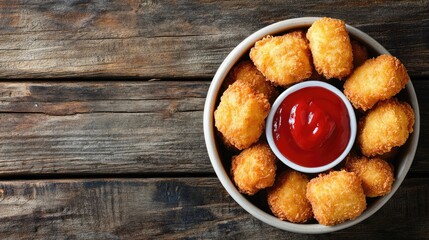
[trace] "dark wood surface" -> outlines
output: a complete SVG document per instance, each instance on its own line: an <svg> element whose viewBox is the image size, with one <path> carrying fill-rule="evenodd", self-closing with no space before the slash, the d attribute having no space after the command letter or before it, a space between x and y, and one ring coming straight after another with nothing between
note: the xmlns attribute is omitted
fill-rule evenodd
<svg viewBox="0 0 429 240"><path fill-rule="evenodd" d="M268 1L185 1L91 0L31 1L0 1L0 207L0 230L2 239L171 239L192 238L217 239L222 238L243 239L319 239L329 238L352 239L429 239L429 141L425 138L429 133L429 42L429 1ZM280 20L305 16L328 16L340 18L372 36L403 62L408 70L420 102L421 124L420 142L412 167L403 184L389 202L373 216L354 227L322 236L296 234L276 229L254 218L233 201L216 178L207 155L203 136L202 117L205 98L212 76L227 54L248 35L262 27Z"/></svg>
<svg viewBox="0 0 429 240"><path fill-rule="evenodd" d="M244 239L318 239L330 238L351 239L386 239L418 239L427 238L427 227L429 223L429 194L427 189L429 178L407 179L392 199L372 217L359 224L345 230L320 236L297 234L276 229L254 218L233 201L216 178L212 177L196 178L182 178L90 179L35 180L0 182L0 206L2 210L0 221L0 231L3 238L17 238L40 237L44 239L117 239L121 238L134 239L173 239L188 238L219 239L223 238Z"/></svg>

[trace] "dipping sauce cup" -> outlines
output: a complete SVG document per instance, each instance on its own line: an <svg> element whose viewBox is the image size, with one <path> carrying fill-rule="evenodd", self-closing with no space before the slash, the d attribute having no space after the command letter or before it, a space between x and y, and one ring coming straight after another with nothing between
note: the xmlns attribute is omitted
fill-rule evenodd
<svg viewBox="0 0 429 240"><path fill-rule="evenodd" d="M355 141L357 128L355 113L351 104L342 92L335 87L327 83L319 81L306 81L292 86L285 90L275 101L268 116L266 124L266 135L268 143L275 154L281 161L291 168L301 172L310 173L317 173L322 172L334 167L344 159L350 151Z"/></svg>

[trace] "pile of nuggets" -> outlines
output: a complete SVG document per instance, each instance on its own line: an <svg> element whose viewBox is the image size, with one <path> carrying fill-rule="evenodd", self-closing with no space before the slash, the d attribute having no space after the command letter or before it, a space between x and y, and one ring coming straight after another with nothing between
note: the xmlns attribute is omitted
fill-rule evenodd
<svg viewBox="0 0 429 240"><path fill-rule="evenodd" d="M233 155L231 161L231 176L240 192L251 196L263 189L267 194L267 202L273 214L281 219L296 223L304 223L315 219L322 225L333 225L357 218L366 208L366 199L387 195L391 190L394 179L394 167L395 155L413 131L414 113L411 105L394 97L405 87L409 79L406 69L398 59L389 55L382 55L369 59L369 53L365 46L349 37L345 24L342 20L325 17L314 22L310 28L292 31L280 36L268 36L256 42L249 54L250 58L245 57L233 67L224 82L220 103L214 113L215 124L220 140L228 151ZM354 149L340 167L312 177L288 168L277 173L279 164L276 157L264 139L265 119L269 113L271 105L281 91L293 84L310 79L324 81L335 81L356 109L359 119L357 139Z"/></svg>

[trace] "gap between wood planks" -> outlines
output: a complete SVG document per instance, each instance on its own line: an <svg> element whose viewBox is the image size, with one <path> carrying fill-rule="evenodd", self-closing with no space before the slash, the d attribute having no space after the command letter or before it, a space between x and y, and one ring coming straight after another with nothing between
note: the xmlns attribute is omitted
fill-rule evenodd
<svg viewBox="0 0 429 240"><path fill-rule="evenodd" d="M59 82L57 83L65 82L69 83L90 82L129 82L127 83L134 82L138 83L143 82L152 82L161 81L165 82L172 81L176 82L178 81L182 81L186 82L191 81L202 82L211 81L213 77L197 77L199 76L191 77L170 77L166 78L154 76L141 77L137 76L123 76L117 75L119 76L114 76L104 77L106 76L82 77L78 76L74 77L63 77L48 78L50 77L44 78L24 78L20 79L12 78L0 78L0 82L23 83L43 83L50 82L48 83Z"/></svg>
<svg viewBox="0 0 429 240"><path fill-rule="evenodd" d="M32 175L5 175L0 177L0 181L8 181L31 180L39 180L80 179L144 179L179 178L218 178L214 172L210 172L204 173L205 172L191 173L172 173L154 172L152 173L122 173L116 174L112 173L104 174L100 173L88 174L54 174ZM423 179L428 178L428 174L425 172L408 172L406 179Z"/></svg>
<svg viewBox="0 0 429 240"><path fill-rule="evenodd" d="M131 114L135 114L154 113L150 111L99 111L83 112L63 113L53 113L47 112L35 111L33 112L12 112L14 113L12 114L20 114L24 115L33 114L41 114L49 116L71 116L75 115L92 114L97 113L104 114L102 113L115 114L125 114L123 113ZM185 113L188 112L200 112L203 110L178 110L177 112ZM7 111L0 111L0 114L8 114L12 113ZM49 103L47 102L38 102L41 103ZM171 99L174 100L176 99ZM21 102L24 103L26 102Z"/></svg>
<svg viewBox="0 0 429 240"><path fill-rule="evenodd" d="M4 175L0 177L0 181L4 181L35 180L47 180L70 179L133 179L170 178L213 178L217 176L214 172L210 172L204 173L205 172L191 173L181 173L183 172L175 173L171 173L153 172L151 173L113 173L105 174L101 173L85 174L54 174L32 175ZM427 177L423 174L420 174L422 178Z"/></svg>
<svg viewBox="0 0 429 240"><path fill-rule="evenodd" d="M50 78L26 78L18 79L14 78L10 79L6 78L0 78L0 82L23 83L33 83L60 82L58 83L65 82L69 83L72 82L76 83L83 82L129 82L127 83L134 82L138 83L141 82L154 82L159 81L164 82L173 81L175 82L180 81L189 82L187 81L203 82L212 81L215 74L213 74L213 77L197 77L199 76L191 77L172 77L165 78L154 76L143 77L135 76L121 76L99 77L100 76L92 77L78 77ZM428 81L429 76L423 75L418 76L410 76L411 82L418 81Z"/></svg>

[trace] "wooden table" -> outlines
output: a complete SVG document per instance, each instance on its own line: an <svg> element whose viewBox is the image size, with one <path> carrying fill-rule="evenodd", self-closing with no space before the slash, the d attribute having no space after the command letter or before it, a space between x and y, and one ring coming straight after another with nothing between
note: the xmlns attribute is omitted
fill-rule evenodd
<svg viewBox="0 0 429 240"><path fill-rule="evenodd" d="M421 109L421 137L417 153L407 178L392 199L374 215L358 225L335 233L323 235L322 238L367 239L386 237L390 239L429 239L429 142L427 138L429 127L429 1L325 1L215 1L59 0L0 1L0 238L19 239L129 239L229 238L248 239L320 239L315 235L304 235L281 231L261 222L242 209L226 192L215 175L207 155L203 136L202 117L205 98L212 76L227 54L248 35L262 27L280 20L306 16L328 16L342 19L373 37L406 65L417 93Z"/></svg>

